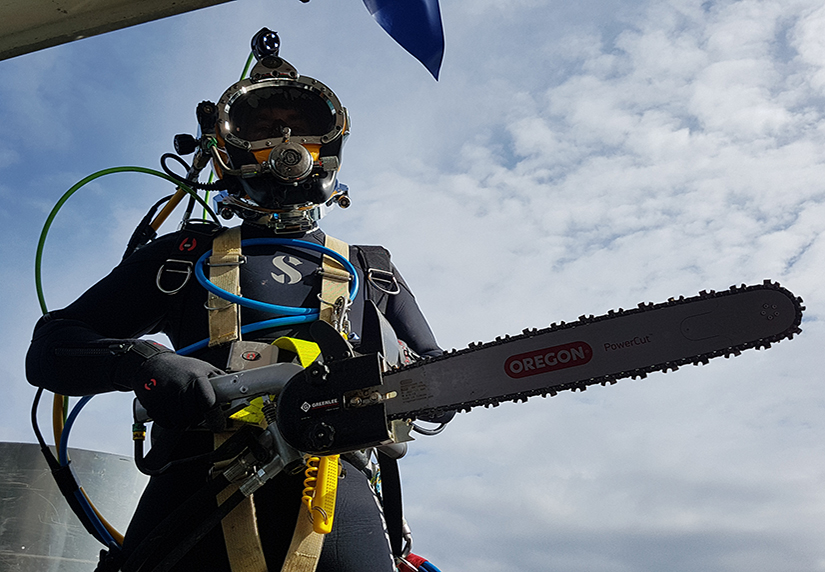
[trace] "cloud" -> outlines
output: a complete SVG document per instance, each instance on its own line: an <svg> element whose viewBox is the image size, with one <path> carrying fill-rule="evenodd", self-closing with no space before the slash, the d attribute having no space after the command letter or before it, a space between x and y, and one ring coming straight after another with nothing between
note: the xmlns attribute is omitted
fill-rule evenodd
<svg viewBox="0 0 825 572"><path fill-rule="evenodd" d="M351 188L353 207L324 219L326 231L352 243L385 244L413 288L441 343L449 348L620 307L774 278L805 298L804 334L769 350L607 387L459 415L442 436L417 439L403 465L407 511L419 551L445 570L816 570L825 557L815 532L822 527L821 385L823 218L825 214L822 27L825 11L815 1L653 2L517 3L443 3L448 45L440 83L386 38L364 10L286 3L281 17L285 54L300 70L329 84L350 109L354 122L341 177ZM100 44L73 45L27 59L27 70L2 64L36 95L26 102L19 91L9 101L19 126L30 113L34 127L25 149L49 148L54 164L16 149L4 195L21 219L4 231L28 244L59 194L88 171L118 163L153 163L177 132L193 132L196 101L216 98L239 72L248 39L271 9L263 1L213 8L128 34L140 63L129 60L124 47L112 61L134 73L119 86L99 85L114 71L80 66ZM118 260L131 225L164 191L160 185L126 177L96 182L68 204L48 245L48 297L65 304ZM128 429L128 395L95 398L76 429L77 446L127 452L131 445L109 427ZM4 417L22 419L28 388L19 361L38 310L28 293L1 317L14 331L4 332L3 360L21 395ZM61 69L66 48L78 59L72 70L87 86L65 79L72 106L42 94L49 73ZM16 248L3 246L14 290L29 290L30 257L18 262ZM197 43L216 16L235 22L218 42ZM49 146L43 117L52 118L57 147ZM101 115L83 132L71 128L85 122L98 105ZM184 73L193 62L208 62L208 73ZM295 34L312 17L319 34ZM21 421L2 435L20 435Z"/></svg>
<svg viewBox="0 0 825 572"><path fill-rule="evenodd" d="M825 84L825 66L823 58L825 54L825 42L822 37L821 31L825 25L825 9L821 8L809 11L804 18L801 18L790 35L791 43L798 53L798 57L806 66L810 66L814 71L813 76L810 80L810 85L815 89L821 92Z"/></svg>

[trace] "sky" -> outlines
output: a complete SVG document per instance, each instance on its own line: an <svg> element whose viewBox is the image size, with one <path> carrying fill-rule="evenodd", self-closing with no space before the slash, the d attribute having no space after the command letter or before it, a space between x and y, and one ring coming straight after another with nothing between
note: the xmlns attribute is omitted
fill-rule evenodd
<svg viewBox="0 0 825 572"><path fill-rule="evenodd" d="M0 62L0 255L3 261L0 360L6 391L0 403L0 440L34 442L28 418L34 390L25 380L23 360L39 309L34 289L34 261L38 235L51 208L65 191L89 173L125 164L156 168L176 133L195 133L195 105L215 99L240 76L251 36L264 25L281 33L283 58L332 88L353 117L340 178L349 187L353 207L328 214L321 227L351 244L384 244L411 286L442 347L456 348L587 314L773 279L803 298L806 307L800 336L768 349L611 386L459 414L441 436L416 439L402 465L406 511L418 552L446 572L462 570L485 572L790 571L825 571L825 392L822 385L825 237L825 8L816 0L583 0L573 3L538 0L441 0L447 47L438 83L374 23L360 0L240 0ZM167 183L144 174L103 176L74 195L56 217L42 259L45 297L50 309L68 304L118 262L131 231L151 204L171 191ZM129 395L97 396L85 409L72 433L73 447L125 454L131 452Z"/></svg>

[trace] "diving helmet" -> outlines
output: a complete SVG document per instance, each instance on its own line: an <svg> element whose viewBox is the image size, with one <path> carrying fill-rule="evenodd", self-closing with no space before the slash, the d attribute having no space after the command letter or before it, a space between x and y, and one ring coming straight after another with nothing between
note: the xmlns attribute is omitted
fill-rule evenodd
<svg viewBox="0 0 825 572"><path fill-rule="evenodd" d="M214 126L216 149L211 153L216 174L227 182L228 189L218 204L224 215L237 214L246 219L254 219L281 232L308 231L336 203L345 208L349 205L346 188L337 182L343 145L349 133L349 120L347 112L331 89L316 79L300 75L292 65L278 56L279 40L276 33L264 28L252 40L253 51L258 61L248 76L225 90L215 107Z"/></svg>

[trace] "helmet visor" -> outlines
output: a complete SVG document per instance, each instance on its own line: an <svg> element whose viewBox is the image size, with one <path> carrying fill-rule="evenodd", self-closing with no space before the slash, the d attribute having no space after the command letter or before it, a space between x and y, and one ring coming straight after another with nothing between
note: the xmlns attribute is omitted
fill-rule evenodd
<svg viewBox="0 0 825 572"><path fill-rule="evenodd" d="M287 127L294 137L320 138L334 130L336 123L335 109L329 100L319 93L307 88L294 86L263 86L240 93L229 106L227 131L239 139L252 143L263 140L283 137L284 131Z"/></svg>

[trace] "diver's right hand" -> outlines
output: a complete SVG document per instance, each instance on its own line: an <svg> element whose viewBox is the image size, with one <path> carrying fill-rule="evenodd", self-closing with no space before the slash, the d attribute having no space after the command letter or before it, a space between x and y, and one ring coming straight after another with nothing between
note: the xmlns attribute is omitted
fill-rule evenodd
<svg viewBox="0 0 825 572"><path fill-rule="evenodd" d="M132 386L138 399L154 422L168 428L185 428L207 417L211 420L219 407L214 390L208 379L224 373L220 370L207 362L195 358L180 356L170 351L155 355L146 360L135 373L132 380Z"/></svg>

